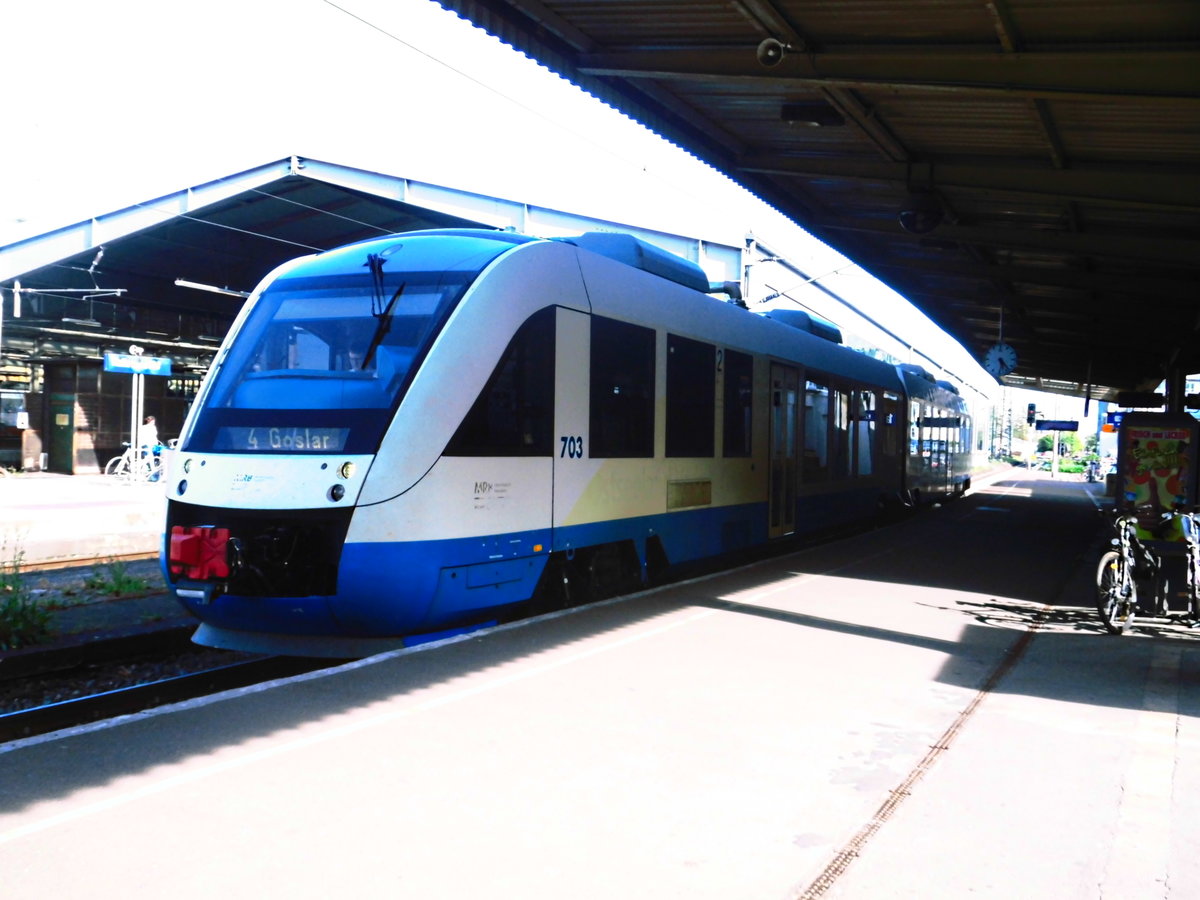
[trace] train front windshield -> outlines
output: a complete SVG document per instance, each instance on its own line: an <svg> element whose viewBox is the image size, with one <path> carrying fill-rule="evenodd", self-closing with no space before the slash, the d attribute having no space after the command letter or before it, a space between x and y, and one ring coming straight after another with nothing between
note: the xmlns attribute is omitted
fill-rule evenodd
<svg viewBox="0 0 1200 900"><path fill-rule="evenodd" d="M308 260L271 284L257 300L210 385L190 435L185 436L184 450L238 453L374 453L406 386L455 305L487 264L512 244L473 236L412 236L345 248Z"/></svg>

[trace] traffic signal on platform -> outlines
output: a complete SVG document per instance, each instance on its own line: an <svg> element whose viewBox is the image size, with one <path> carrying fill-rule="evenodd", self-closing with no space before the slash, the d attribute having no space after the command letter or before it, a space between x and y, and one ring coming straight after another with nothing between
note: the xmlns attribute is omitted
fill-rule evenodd
<svg viewBox="0 0 1200 900"><path fill-rule="evenodd" d="M1036 403L1029 403L1027 409L1027 423L1031 425L1035 423L1036 419Z"/></svg>

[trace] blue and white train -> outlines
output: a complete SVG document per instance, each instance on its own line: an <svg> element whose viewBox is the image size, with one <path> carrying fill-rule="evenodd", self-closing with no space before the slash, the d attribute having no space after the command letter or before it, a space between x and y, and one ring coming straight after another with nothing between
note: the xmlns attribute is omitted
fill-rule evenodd
<svg viewBox="0 0 1200 900"><path fill-rule="evenodd" d="M211 646L300 655L359 656L451 631L646 583L667 571L878 514L882 506L960 494L970 487L971 422L961 397L916 367L896 367L843 347L836 329L797 310L756 314L720 298L699 267L623 234L596 233L552 241L484 229L402 233L295 260L272 271L246 303L216 358L183 429L170 476L163 565L172 591L202 622L193 640Z"/></svg>

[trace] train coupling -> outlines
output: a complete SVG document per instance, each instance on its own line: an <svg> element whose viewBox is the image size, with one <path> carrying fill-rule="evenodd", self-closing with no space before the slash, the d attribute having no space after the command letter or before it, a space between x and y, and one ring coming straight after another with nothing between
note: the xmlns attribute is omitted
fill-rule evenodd
<svg viewBox="0 0 1200 900"><path fill-rule="evenodd" d="M173 578L177 583L181 581L210 583L227 579L231 574L230 557L232 543L229 529L210 526L173 526L170 531L168 550L168 564Z"/></svg>

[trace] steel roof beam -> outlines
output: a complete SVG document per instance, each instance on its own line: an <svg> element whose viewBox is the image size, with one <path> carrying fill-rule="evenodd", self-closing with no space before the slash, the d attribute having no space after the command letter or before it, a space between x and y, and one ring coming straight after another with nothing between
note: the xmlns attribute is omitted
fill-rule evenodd
<svg viewBox="0 0 1200 900"><path fill-rule="evenodd" d="M758 64L753 47L740 48L652 49L581 54L575 61L580 72L596 76L769 84L784 87L802 83L818 86L907 89L992 94L1008 97L1102 99L1112 97L1195 99L1200 95L1200 51L1085 49L1069 52L1051 51L1015 54L986 51L937 50L933 49L866 52L788 53L774 67Z"/></svg>
<svg viewBox="0 0 1200 900"><path fill-rule="evenodd" d="M904 162L910 159L911 155L907 149L878 117L873 110L864 105L851 89L836 87L822 87L821 92L827 101L846 119L854 124L859 130L876 148L882 157L893 162Z"/></svg>
<svg viewBox="0 0 1200 900"><path fill-rule="evenodd" d="M1130 204L1179 210L1200 210L1200 174L1194 168L1150 167L1057 168L992 160L972 162L920 163L920 177L934 187L994 191L1097 203ZM764 174L820 178L841 178L874 182L882 181L904 186L914 172L908 163L852 159L811 158L763 153L747 153L737 166L744 171Z"/></svg>
<svg viewBox="0 0 1200 900"><path fill-rule="evenodd" d="M1149 278L1130 275L1124 276L1063 266L1037 266L966 264L946 262L926 262L919 260L898 260L894 262L872 262L872 269L878 272L918 273L940 277L959 276L968 279L987 279L1017 285L1025 284L1072 288L1083 291L1101 290L1131 296L1151 296L1166 300L1193 301L1196 297L1195 279L1181 274L1178 279L1162 276Z"/></svg>
<svg viewBox="0 0 1200 900"><path fill-rule="evenodd" d="M1184 267L1200 267L1200 240L1130 234L1126 235L1090 233L1077 233L1035 228L1012 228L943 224L933 233L939 238L977 244L1025 248L1064 254L1093 255L1114 259L1118 258L1174 264ZM918 237L905 234L899 226L881 222L841 218L822 220L821 227L831 230L874 233L891 238L909 236L915 241Z"/></svg>
<svg viewBox="0 0 1200 900"><path fill-rule="evenodd" d="M771 0L733 0L733 5L741 10L747 18L758 26L763 33L795 47L810 47L810 42L777 7Z"/></svg>

